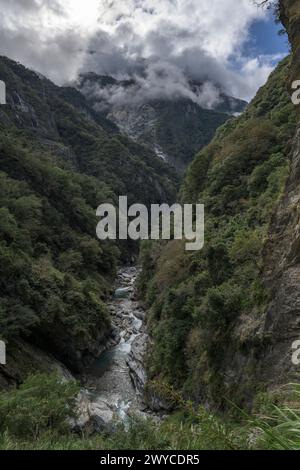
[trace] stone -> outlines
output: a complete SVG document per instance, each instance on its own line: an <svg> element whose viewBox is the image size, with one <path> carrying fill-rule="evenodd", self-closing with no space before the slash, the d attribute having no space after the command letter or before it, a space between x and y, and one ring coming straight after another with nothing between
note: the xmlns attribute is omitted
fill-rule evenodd
<svg viewBox="0 0 300 470"><path fill-rule="evenodd" d="M143 393L147 378L146 372L144 366L144 358L147 350L148 340L148 335L143 333L137 336L134 340L127 360L127 364L130 370L130 374L134 384L139 393Z"/></svg>
<svg viewBox="0 0 300 470"><path fill-rule="evenodd" d="M84 433L90 435L95 433L106 432L110 433L114 430L115 418L114 412L107 403L103 400L92 401L90 393L86 390L81 390L77 400L77 418L70 420L70 427L76 432Z"/></svg>

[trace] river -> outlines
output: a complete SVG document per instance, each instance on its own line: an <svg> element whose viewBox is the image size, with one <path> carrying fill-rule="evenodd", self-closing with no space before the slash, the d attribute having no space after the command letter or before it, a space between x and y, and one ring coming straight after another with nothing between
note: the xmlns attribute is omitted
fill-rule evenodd
<svg viewBox="0 0 300 470"><path fill-rule="evenodd" d="M113 329L108 348L85 372L85 388L81 393L81 402L80 406L83 421L86 421L84 415L94 416L100 430L106 426L110 426L112 421L119 420L126 424L130 416L134 415L149 416L143 403L141 391L143 383L147 378L143 369L142 358L146 348L147 338L144 324L145 312L135 297L135 285L139 270L135 267L124 267L118 273L115 295L108 305L112 318Z"/></svg>

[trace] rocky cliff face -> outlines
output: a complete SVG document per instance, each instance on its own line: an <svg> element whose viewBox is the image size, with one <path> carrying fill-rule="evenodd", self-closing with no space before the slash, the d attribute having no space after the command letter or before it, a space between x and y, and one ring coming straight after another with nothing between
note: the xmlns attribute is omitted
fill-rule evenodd
<svg viewBox="0 0 300 470"><path fill-rule="evenodd" d="M226 407L227 398L249 407L257 393L275 388L294 380L299 380L299 367L292 364L292 342L300 337L300 280L299 207L300 147L299 118L287 87L295 67L295 58L282 62L240 118L224 125L210 145L198 154L189 169L181 191L181 199L188 202L201 201L206 205L206 244L201 253L186 255L180 243L172 242L162 247L160 252L144 247L143 259L145 268L141 284L146 286L148 302L152 306L149 318L149 328L155 343L151 353L149 370L153 377L160 377L183 390L186 396L213 406Z"/></svg>
<svg viewBox="0 0 300 470"><path fill-rule="evenodd" d="M119 128L121 132L138 142L146 145L161 158L176 168L179 173L183 173L186 169L187 165L191 162L196 152L198 151L212 139L217 128L230 118L229 114L203 109L191 101L185 100L180 100L173 102L158 102L148 103L133 107L128 106L114 109L108 115L109 119L113 121Z"/></svg>
<svg viewBox="0 0 300 470"><path fill-rule="evenodd" d="M300 196L299 188L300 182L300 136L299 109L295 108L298 123L289 154L289 173L283 195L272 216L266 241L263 249L262 276L264 286L270 293L271 300L259 322L252 332L253 345L249 348L247 358L243 355L229 358L232 362L230 368L231 376L240 383L244 381L242 369L246 367L253 371L253 380L260 384L260 388L275 389L288 383L299 382L300 376L300 365L293 364L292 357L293 351L292 346L294 342L300 340ZM291 64L289 74L286 81L286 86L290 94L292 81L300 79L300 0L284 0L279 2L281 19L287 30L292 49Z"/></svg>
<svg viewBox="0 0 300 470"><path fill-rule="evenodd" d="M292 67L290 77L290 81L299 79L300 73L300 0L279 0L279 11L280 19L287 31L292 49Z"/></svg>
<svg viewBox="0 0 300 470"><path fill-rule="evenodd" d="M266 312L263 327L263 333L265 337L271 344L266 350L263 360L264 376L272 383L278 384L290 381L298 381L300 376L300 370L298 366L293 365L291 358L293 341L300 339L300 289L299 285L300 277L300 196L299 192L300 172L300 130L298 129L294 140L290 165L290 174L284 195L274 215L270 226L268 239L264 251L264 283L271 290L272 300Z"/></svg>
<svg viewBox="0 0 300 470"><path fill-rule="evenodd" d="M271 223L267 242L264 251L264 281L266 285L272 292L272 300L266 312L263 330L265 337L269 339L271 345L267 348L263 362L264 375L270 383L281 384L290 381L298 381L300 376L300 368L292 363L291 359L293 342L300 339L300 211L300 194L299 190L300 178L300 128L298 124L290 155L290 171L283 197L278 206ZM293 51L291 70L288 83L300 78L300 0L282 0L280 4L281 19L287 30Z"/></svg>

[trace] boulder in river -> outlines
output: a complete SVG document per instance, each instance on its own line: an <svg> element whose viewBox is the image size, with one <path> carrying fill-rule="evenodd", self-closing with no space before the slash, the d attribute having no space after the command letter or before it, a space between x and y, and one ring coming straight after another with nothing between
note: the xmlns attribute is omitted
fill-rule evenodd
<svg viewBox="0 0 300 470"><path fill-rule="evenodd" d="M131 345L131 350L127 359L127 364L130 370L130 375L137 391L142 394L147 380L146 372L144 366L144 360L147 349L148 341L148 335L143 333L136 336Z"/></svg>
<svg viewBox="0 0 300 470"><path fill-rule="evenodd" d="M90 393L85 390L82 390L79 395L77 401L77 417L70 422L73 431L90 435L96 433L105 432L109 433L113 432L115 425L115 416L114 412L104 400L99 399L95 401L92 401Z"/></svg>
<svg viewBox="0 0 300 470"><path fill-rule="evenodd" d="M130 295L132 291L132 288L128 287L124 287L122 288L118 288L115 292L114 297L118 299L128 298Z"/></svg>

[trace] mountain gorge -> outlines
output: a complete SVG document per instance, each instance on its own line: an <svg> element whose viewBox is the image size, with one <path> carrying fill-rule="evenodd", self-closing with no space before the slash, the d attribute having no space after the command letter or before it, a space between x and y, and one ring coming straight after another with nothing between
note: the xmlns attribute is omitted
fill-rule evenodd
<svg viewBox="0 0 300 470"><path fill-rule="evenodd" d="M193 255L185 253L182 243L174 241L158 248L144 245L142 255L144 268L141 288L150 308L149 326L154 342L149 359L148 370L151 377L163 380L181 390L187 397L220 410L228 407L228 400L251 409L260 393L267 390L271 392L290 382L299 382L299 369L292 361L292 343L299 339L298 282L299 271L298 250L299 191L298 172L299 154L298 109L292 104L288 87L298 68L297 49L299 2L291 1L281 4L281 16L288 30L294 51L291 58L285 59L275 70L241 117L227 123L219 129L213 141L198 154L189 168L180 193L181 202L203 202L206 208L206 242L204 250Z"/></svg>
<svg viewBox="0 0 300 470"><path fill-rule="evenodd" d="M134 256L134 250L127 243L99 242L96 238L96 209L103 201L117 204L119 195L127 195L130 202L140 201L148 205L155 202L173 201L176 193L177 177L172 169L148 149L118 134L114 125L91 109L83 96L73 88L59 88L45 78L2 56L0 60L0 75L7 85L7 104L0 108L1 234L1 295L0 324L1 338L7 342L9 366L0 368L1 385L6 385L21 381L28 372L48 368L49 362L34 347L39 347L46 353L50 353L76 371L91 357L100 353L110 332L110 318L104 302L109 295L120 259L126 260Z"/></svg>
<svg viewBox="0 0 300 470"><path fill-rule="evenodd" d="M214 135L217 128L234 115L242 112L248 104L244 101L236 99L228 96L212 85L207 90L203 84L195 82L189 82L189 91L190 97L180 96L166 96L166 91L161 91L161 97L155 95L151 98L151 89L145 92L135 80L119 81L111 77L90 73L81 75L76 86L86 97L93 109L100 111L103 115L113 121L120 131L135 141L145 145L175 168L181 175L191 162L196 152L210 142ZM204 103L198 103L202 99Z"/></svg>
<svg viewBox="0 0 300 470"><path fill-rule="evenodd" d="M0 57L0 79L7 83L7 105L0 107L0 338L7 344L7 365L0 365L0 448L137 449L299 449L299 366L292 362L292 343L300 339L300 273L299 212L300 145L299 108L291 102L291 82L300 78L300 0L280 0L277 11L291 42L291 54L281 61L249 104L208 88L212 103L206 107L192 97L137 99L137 82L89 73L80 76L74 86L58 87L46 78L5 57ZM129 242L96 240L96 208L105 201L117 205L119 195L128 195L129 203L205 204L205 246L201 251L187 252L184 240ZM97 370L97 391L93 383L87 394L94 397L101 388L112 403L127 387L134 398L142 398L142 409L137 406L138 416L127 414L127 403L121 402L121 424L110 426L115 417L109 408L110 422L103 433L102 421L92 427L65 427L73 417L84 387L88 388L91 363ZM200 99L204 84L190 83L191 91ZM73 385L71 373L79 379L81 386ZM296 395L286 386L294 382ZM113 367L105 370L111 354ZM128 367L132 373L121 382ZM105 348L117 344L117 352Z"/></svg>

